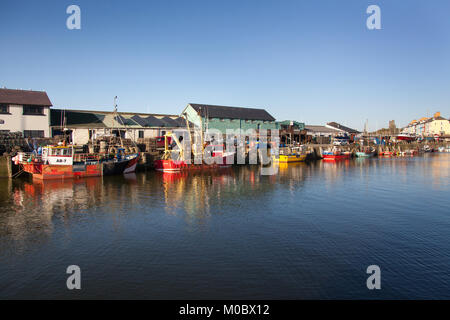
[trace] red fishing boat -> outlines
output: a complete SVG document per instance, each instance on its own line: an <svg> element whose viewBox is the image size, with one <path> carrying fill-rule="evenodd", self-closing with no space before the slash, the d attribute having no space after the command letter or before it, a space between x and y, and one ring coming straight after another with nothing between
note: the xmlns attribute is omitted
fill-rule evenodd
<svg viewBox="0 0 450 320"><path fill-rule="evenodd" d="M232 164L234 160L234 152L223 152L223 146L216 148L211 148L211 156L207 159L202 159L200 164L194 160L188 161L184 160L184 149L178 138L171 131L165 134L165 151L162 159L154 160L154 166L156 170L168 173L174 173L189 170L212 170L224 168L229 168ZM169 141L173 141L178 148L176 149L169 147ZM200 154L203 156L203 149Z"/></svg>
<svg viewBox="0 0 450 320"><path fill-rule="evenodd" d="M329 161L333 161L340 160L349 159L351 155L351 152L343 152L339 149L337 148L333 148L333 149L328 151L324 151L322 155L323 159L324 160Z"/></svg>
<svg viewBox="0 0 450 320"><path fill-rule="evenodd" d="M379 154L380 156L389 157L393 156L394 155L393 152L389 151L381 151Z"/></svg>
<svg viewBox="0 0 450 320"><path fill-rule="evenodd" d="M416 140L416 135L407 133L402 133L398 135L397 135L396 139L398 140L411 142L412 141Z"/></svg>
<svg viewBox="0 0 450 320"><path fill-rule="evenodd" d="M101 154L80 154L74 153L74 148L72 145L66 146L54 146L50 145L42 148L41 152L26 153L22 152L18 153L13 159L15 164L19 165L23 171L32 175L33 179L45 180L52 179L66 179L79 178L128 173L134 172L140 155L139 153L126 155L123 148L118 148L117 154L112 157Z"/></svg>

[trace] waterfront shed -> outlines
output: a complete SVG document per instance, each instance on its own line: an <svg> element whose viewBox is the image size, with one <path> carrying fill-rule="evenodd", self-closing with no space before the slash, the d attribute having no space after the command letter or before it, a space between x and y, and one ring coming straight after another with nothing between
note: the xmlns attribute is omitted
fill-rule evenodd
<svg viewBox="0 0 450 320"><path fill-rule="evenodd" d="M199 127L201 126L203 130L210 129L215 129L221 131L224 135L227 129L239 129L244 130L253 129L257 131L261 129L272 130L277 128L275 118L264 109L254 108L235 107L189 103L186 108L182 111L182 115L185 115L195 126Z"/></svg>
<svg viewBox="0 0 450 320"><path fill-rule="evenodd" d="M74 144L80 145L87 144L90 139L95 139L104 136L119 136L136 141L143 138L153 138L164 135L166 131L186 127L185 120L176 115L120 112L115 115L114 112L104 111L72 110L52 109L51 116L52 136L60 135L64 132L70 134L71 140Z"/></svg>

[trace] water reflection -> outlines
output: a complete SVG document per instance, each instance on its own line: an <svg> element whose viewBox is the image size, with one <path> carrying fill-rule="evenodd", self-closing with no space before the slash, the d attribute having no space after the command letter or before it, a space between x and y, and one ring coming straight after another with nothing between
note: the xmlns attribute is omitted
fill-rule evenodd
<svg viewBox="0 0 450 320"><path fill-rule="evenodd" d="M260 176L260 167L252 166L233 168L204 173L196 172L171 174L155 172L133 174L122 177L93 178L78 180L59 181L3 180L0 186L0 236L2 240L24 241L29 238L36 239L46 239L53 232L55 221L60 221L65 225L69 225L72 219L82 219L99 214L108 214L115 218L117 223L134 208L145 208L150 211L161 202L164 211L170 215L184 215L185 219L191 223L201 223L212 214L224 214L231 208L239 211L239 202L257 198L261 206L271 198L275 189L285 192L307 188L307 184L315 175L328 189L341 186L350 173L358 175L363 181L388 178L395 174L396 178L406 183L419 172L430 179L434 188L448 187L450 168L448 154L433 157L357 159L332 162L325 162L280 164L278 174L273 176Z"/></svg>
<svg viewBox="0 0 450 320"><path fill-rule="evenodd" d="M0 188L0 297L10 297L14 291L17 297L28 297L42 291L53 297L64 296L51 274L58 274L69 260L90 266L92 287L83 292L88 297L103 297L107 291L111 298L141 296L153 298L249 298L353 297L354 292L360 293L361 286L354 283L356 268L365 277L363 265L376 261L389 261L391 269L383 272L401 288L423 293L418 297L428 297L437 292L446 297L441 278L432 275L448 274L449 250L448 199L450 168L450 154L407 158L379 158L280 165L277 176L261 176L259 166L245 166L203 173L165 174L151 171L131 175L64 181L1 180ZM340 284L332 280L343 276L350 285L343 290ZM396 291L383 290L384 297L396 297ZM30 265L37 273L23 279ZM414 280L424 275L425 287L420 281L408 282L408 276ZM406 264L410 272L405 276L394 270L404 270ZM112 291L117 283L121 284L119 293ZM92 270L101 265L97 274Z"/></svg>

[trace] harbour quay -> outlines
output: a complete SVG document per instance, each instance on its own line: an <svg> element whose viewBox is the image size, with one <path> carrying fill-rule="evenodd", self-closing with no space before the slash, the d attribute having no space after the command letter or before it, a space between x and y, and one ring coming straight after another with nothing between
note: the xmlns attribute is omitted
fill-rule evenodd
<svg viewBox="0 0 450 320"><path fill-rule="evenodd" d="M115 98L111 110L71 109L53 106L46 92L0 88L0 148L1 154L0 177L14 177L25 172L38 174L41 169L31 165L23 166L24 161L29 161L37 151L67 153L53 156L71 156L71 162L76 162L81 172L88 162L96 158L100 167L106 161L117 162L118 156L131 161L130 155L136 155L136 163L131 170L156 170L174 172L190 168L205 169L209 165L199 164L191 167L188 162L174 165L173 155L180 157L204 155L210 147L212 156L217 163L250 164L252 147L258 152L255 164L267 164L279 162L295 162L323 160L341 160L355 157L390 156L412 156L427 152L448 152L450 137L450 121L437 112L433 116L411 121L405 128L397 128L394 121L390 121L388 128L371 132L367 131L367 120L362 131L357 130L333 121L320 125L311 125L295 120L277 120L264 108L235 107L194 103L188 103L179 114L120 112ZM244 162L237 161L238 141L230 144L234 151L223 149L230 147L227 132L242 132L247 135L241 142ZM72 173L55 175L55 177L70 177L84 175ZM195 133L201 141L196 148L194 139ZM271 160L265 162L261 160L262 155ZM100 175L106 170L96 168ZM183 136L176 133L185 130ZM122 172L116 168L110 172ZM187 150L187 142L192 150ZM60 149L49 148L53 145ZM24 153L20 158L15 156Z"/></svg>

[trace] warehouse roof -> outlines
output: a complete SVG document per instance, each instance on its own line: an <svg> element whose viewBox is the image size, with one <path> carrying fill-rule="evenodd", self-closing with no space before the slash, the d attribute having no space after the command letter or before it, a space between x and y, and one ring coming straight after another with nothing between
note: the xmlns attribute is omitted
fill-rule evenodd
<svg viewBox="0 0 450 320"><path fill-rule="evenodd" d="M336 122L330 122L326 125L335 128L339 130L341 130L351 134L359 134L360 132L356 130L342 125Z"/></svg>
<svg viewBox="0 0 450 320"><path fill-rule="evenodd" d="M307 131L325 133L337 133L340 132L336 129L320 125L305 125L305 128Z"/></svg>
<svg viewBox="0 0 450 320"><path fill-rule="evenodd" d="M101 128L105 127L114 128L143 128L166 127L170 128L185 127L185 120L175 115L161 115L121 112L116 115L112 112L101 111L71 110L51 109L51 126L61 126L62 124L66 127L91 128Z"/></svg>
<svg viewBox="0 0 450 320"><path fill-rule="evenodd" d="M211 118L222 118L233 119L254 120L271 121L275 121L275 118L269 114L266 110L253 108L235 107L213 105L199 104L194 104L190 103L189 105L197 111L202 117Z"/></svg>
<svg viewBox="0 0 450 320"><path fill-rule="evenodd" d="M50 115L50 120L51 126L61 126L63 122L65 126L90 127L107 127L103 122L105 117L104 115L84 112L81 112L70 110L51 109Z"/></svg>

